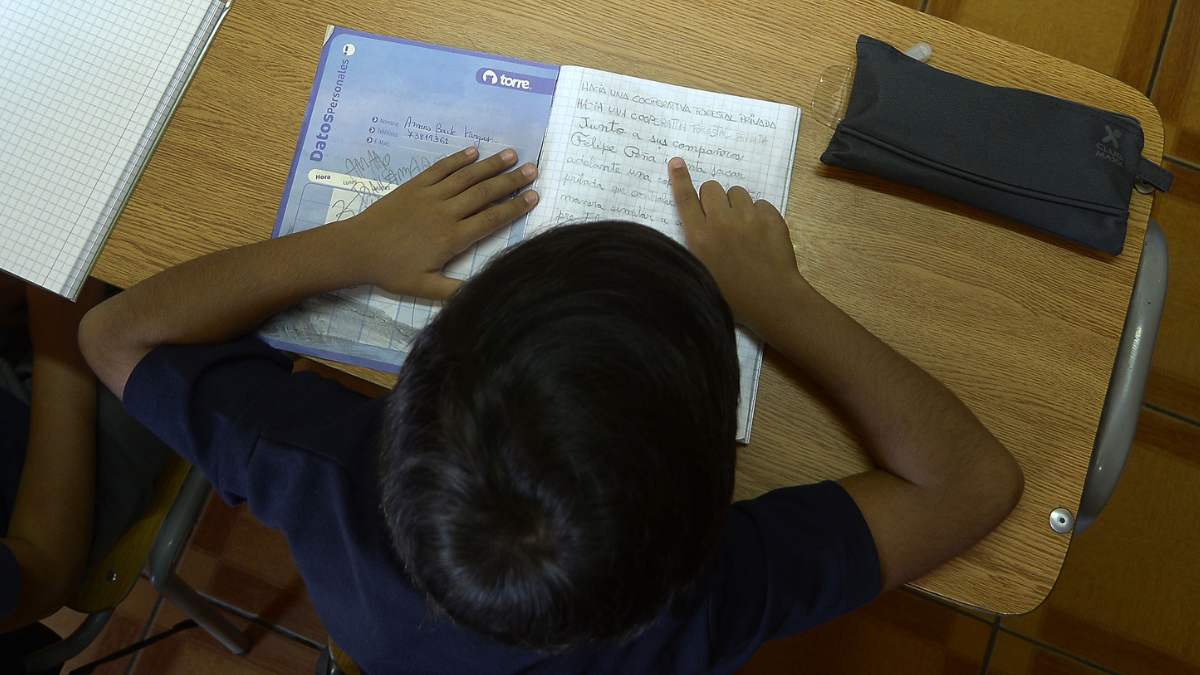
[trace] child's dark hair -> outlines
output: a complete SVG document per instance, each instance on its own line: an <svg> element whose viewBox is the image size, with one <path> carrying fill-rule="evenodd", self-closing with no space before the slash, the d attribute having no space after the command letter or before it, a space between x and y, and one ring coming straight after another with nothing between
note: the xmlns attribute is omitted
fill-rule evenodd
<svg viewBox="0 0 1200 675"><path fill-rule="evenodd" d="M644 629L696 577L717 542L731 497L734 473L738 373L732 316L709 272L684 248L653 229L632 223L602 222L558 228L505 251L458 291L416 341L386 408L379 449L381 496L392 541L414 584L434 607L460 623L507 644L543 651L559 651L593 641L629 637Z"/></svg>

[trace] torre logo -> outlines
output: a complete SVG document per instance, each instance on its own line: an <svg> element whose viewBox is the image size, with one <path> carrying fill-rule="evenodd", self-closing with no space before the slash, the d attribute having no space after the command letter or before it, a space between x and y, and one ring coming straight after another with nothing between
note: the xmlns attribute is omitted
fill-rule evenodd
<svg viewBox="0 0 1200 675"><path fill-rule="evenodd" d="M484 67L475 71L475 80L478 84L518 92L536 94L553 95L556 83L556 77L544 77L523 73L503 70L493 67Z"/></svg>
<svg viewBox="0 0 1200 675"><path fill-rule="evenodd" d="M483 72L481 78L484 83L517 89L526 90L530 90L530 80L511 77L504 73L497 74L494 70L488 69Z"/></svg>

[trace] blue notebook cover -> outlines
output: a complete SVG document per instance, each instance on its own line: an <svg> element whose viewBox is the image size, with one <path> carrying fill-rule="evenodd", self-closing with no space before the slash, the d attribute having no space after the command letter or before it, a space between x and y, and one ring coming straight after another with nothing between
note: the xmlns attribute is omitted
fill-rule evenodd
<svg viewBox="0 0 1200 675"><path fill-rule="evenodd" d="M538 161L560 67L331 27L321 52L318 68L272 236L277 237L351 217L441 158L474 144L484 158L510 146L517 151L520 163ZM259 331L260 336L277 348L397 373L413 338L437 310L439 303L391 294L365 285L312 298L270 319ZM524 217L487 237L446 265L446 276L464 279L492 255L523 237Z"/></svg>

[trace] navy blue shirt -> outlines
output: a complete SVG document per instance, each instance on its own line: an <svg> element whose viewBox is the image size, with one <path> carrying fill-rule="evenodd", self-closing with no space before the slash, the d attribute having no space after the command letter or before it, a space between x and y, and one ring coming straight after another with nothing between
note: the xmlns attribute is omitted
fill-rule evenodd
<svg viewBox="0 0 1200 675"><path fill-rule="evenodd" d="M251 512L268 526L283 531L312 601L330 636L366 673L731 673L747 661L762 642L803 631L871 601L880 592L880 569L874 543L862 515L848 494L834 482L780 489L732 506L717 552L693 590L677 599L652 627L631 642L597 644L570 654L554 656L507 647L428 612L422 597L415 592L390 546L380 514L374 439L384 399L368 399L312 372L291 373L292 362L254 337L218 346L161 346L143 358L128 379L124 401L130 413L203 471L229 504L248 502Z"/></svg>

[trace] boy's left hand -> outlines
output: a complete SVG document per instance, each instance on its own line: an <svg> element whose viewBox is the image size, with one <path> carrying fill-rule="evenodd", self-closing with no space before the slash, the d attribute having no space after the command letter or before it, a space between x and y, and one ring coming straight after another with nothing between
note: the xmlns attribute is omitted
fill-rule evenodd
<svg viewBox="0 0 1200 675"><path fill-rule="evenodd" d="M442 275L442 269L450 259L489 233L525 214L537 203L538 193L530 190L507 202L497 203L502 198L530 184L537 174L535 165L529 163L507 174L501 173L514 165L518 157L510 148L476 163L478 149L471 147L444 158L397 188L361 213L346 221L347 231L372 283L386 291L438 300L448 299L462 282Z"/></svg>
<svg viewBox="0 0 1200 675"><path fill-rule="evenodd" d="M668 165L669 175L684 230L687 247L711 272L736 318L770 342L773 338L773 326L781 314L781 309L794 305L797 295L814 292L799 271L787 223L775 207L765 200L754 200L745 188L735 185L727 193L717 181L704 182L697 194L685 163L681 158L673 158Z"/></svg>

